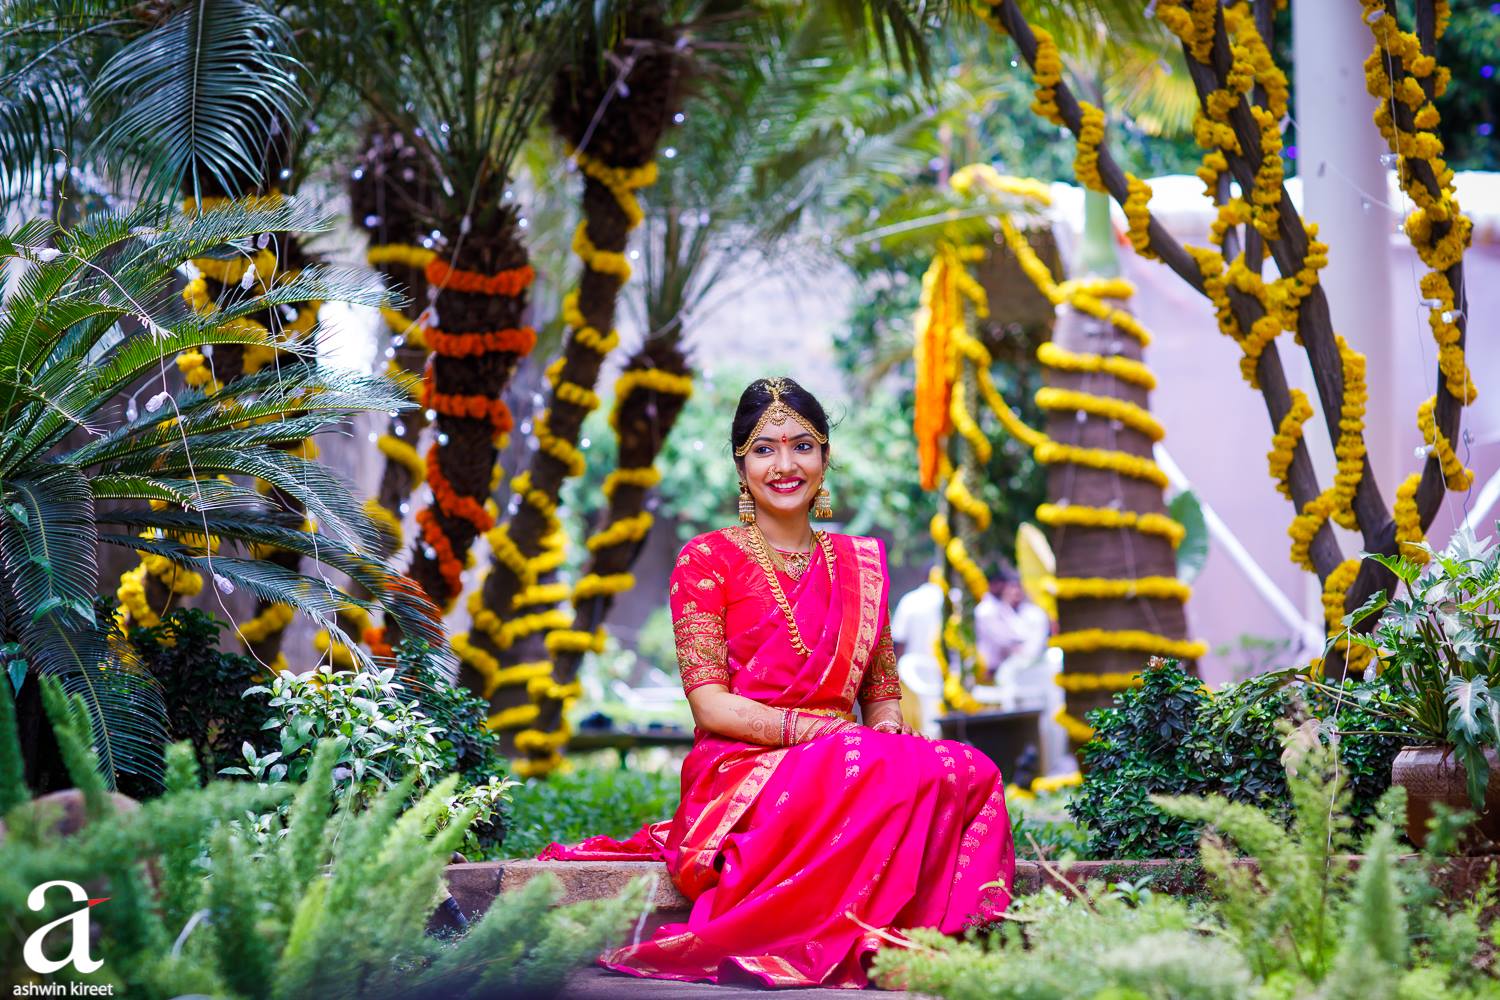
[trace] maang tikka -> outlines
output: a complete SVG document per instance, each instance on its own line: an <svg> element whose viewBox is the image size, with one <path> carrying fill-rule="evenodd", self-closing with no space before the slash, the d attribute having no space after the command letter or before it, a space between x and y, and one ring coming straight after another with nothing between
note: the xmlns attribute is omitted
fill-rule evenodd
<svg viewBox="0 0 1500 1000"><path fill-rule="evenodd" d="M826 445L828 440L826 435L822 434L804 417L781 399L781 393L787 388L786 379L779 377L764 380L771 395L771 401L767 406L752 430L745 440L734 452L735 457L744 457L749 451L754 441L762 435L768 424L780 427L790 420L798 424L820 445Z"/></svg>

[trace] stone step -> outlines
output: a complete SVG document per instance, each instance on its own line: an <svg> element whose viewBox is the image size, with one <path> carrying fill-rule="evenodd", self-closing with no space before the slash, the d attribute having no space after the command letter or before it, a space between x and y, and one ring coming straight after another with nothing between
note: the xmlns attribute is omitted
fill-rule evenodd
<svg viewBox="0 0 1500 1000"><path fill-rule="evenodd" d="M811 988L771 990L753 985L720 985L640 978L611 972L598 967L592 967L571 973L559 995L560 1000L715 1000L766 1000L769 993L779 1000L832 1000L837 997L849 997L850 990ZM904 991L880 991L881 1000L923 1000L923 995Z"/></svg>
<svg viewBox="0 0 1500 1000"><path fill-rule="evenodd" d="M653 892L654 925L685 919L692 903L673 884L663 862L576 862L511 860L495 862L474 862L450 865L447 869L448 889L461 909L470 919L486 910L498 894L514 890L545 871L555 875L562 888L563 904L618 895L632 879L643 875L657 879ZM1014 893L1021 896L1038 892L1045 886L1063 888L1065 883L1078 887L1090 881L1141 883L1144 879L1152 891L1184 895L1196 893L1202 889L1203 871L1196 861L1168 859L1143 861L1083 861L1046 865L1025 859L1017 862Z"/></svg>

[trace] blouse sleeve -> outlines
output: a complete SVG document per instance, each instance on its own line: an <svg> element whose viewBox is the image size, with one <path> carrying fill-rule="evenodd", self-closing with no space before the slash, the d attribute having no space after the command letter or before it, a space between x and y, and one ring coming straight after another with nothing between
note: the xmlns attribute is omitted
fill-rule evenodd
<svg viewBox="0 0 1500 1000"><path fill-rule="evenodd" d="M862 679L859 697L862 704L901 698L901 690L890 626L888 623L882 631L870 663Z"/></svg>
<svg viewBox="0 0 1500 1000"><path fill-rule="evenodd" d="M684 692L709 683L728 685L730 680L727 658L725 619L726 603L723 577L715 568L710 556L698 548L696 540L682 550L671 575L669 588L676 650Z"/></svg>

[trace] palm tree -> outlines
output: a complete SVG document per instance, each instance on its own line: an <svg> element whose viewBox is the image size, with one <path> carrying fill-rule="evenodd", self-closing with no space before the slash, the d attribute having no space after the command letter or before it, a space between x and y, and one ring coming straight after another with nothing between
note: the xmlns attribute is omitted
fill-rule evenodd
<svg viewBox="0 0 1500 1000"><path fill-rule="evenodd" d="M634 3L624 11L620 43L601 60L599 38L584 34L572 59L558 74L551 111L552 123L583 175L583 215L572 244L583 266L577 292L569 296L563 309L568 331L562 355L547 372L551 385L544 410L533 420L541 444L514 483L524 502L496 531L497 550L488 567L478 602L486 614L465 642L455 641L467 663L480 671L481 690L491 691L500 676L492 667L503 654L511 663L527 659L546 663L540 628L521 628L522 622L485 630L481 624L506 622L530 611L536 603L527 589L538 582L535 560L560 529L554 510L563 480L583 472L583 457L577 446L584 418L599 404L595 389L602 364L617 340L614 325L617 298L631 270L624 253L630 233L644 215L634 192L655 180L655 150L678 107L683 58L675 44L675 30L666 25L654 3ZM548 620L526 617L526 623Z"/></svg>
<svg viewBox="0 0 1500 1000"><path fill-rule="evenodd" d="M692 368L685 345L694 318L757 260L784 257L796 247L802 220L841 211L843 201L861 186L897 181L935 153L937 130L974 106L974 95L942 83L927 98L894 96L888 81L848 61L850 39L844 22L828 7L726 20L708 40L696 74L701 92L687 106L659 183L645 194L646 216L640 251L645 280L634 300L648 333L622 367L610 419L618 438L618 469L605 480L606 503L596 519L583 574L573 594L576 619L570 628L554 630L546 645L553 662L550 683L536 683L535 712L528 710L524 670L492 694L493 721L508 729L535 715L534 729L554 734L586 648L585 637L596 639L616 593L629 585L628 572L649 533L653 465L690 393ZM499 661L513 667L536 648L523 647ZM551 748L533 754L533 767L545 769ZM833 250L819 243L810 253L827 258ZM911 53L912 65L925 65L925 53Z"/></svg>
<svg viewBox="0 0 1500 1000"><path fill-rule="evenodd" d="M368 135L364 149L348 183L352 221L369 234L368 263L418 303L426 299L425 263L432 253L419 245L420 218L432 203L434 186L430 164L401 133L375 129ZM414 444L427 424L426 410L418 408L391 417L386 432L375 441L385 458L376 495L366 502L366 509L386 531L388 554L404 548L403 525L413 493L426 476ZM406 387L412 398L419 399L422 374L430 353L422 333L417 305L401 310L389 308L382 311L386 335L383 339L388 373ZM346 622L376 653L390 652L383 630L358 619Z"/></svg>
<svg viewBox="0 0 1500 1000"><path fill-rule="evenodd" d="M590 10L571 2L422 0L351 7L328 0L320 16L339 44L319 46L320 57L342 59L355 49L353 85L376 123L409 139L430 168L436 185L433 204L414 206L438 253L425 269L429 309L424 336L432 352L423 391L425 408L435 411L435 441L425 458L425 476L434 499L416 514L422 531L412 548L411 575L439 605L450 607L463 589L462 572L474 538L493 525L494 516L486 507L498 446L513 422L501 396L521 357L529 352L536 336L523 322L532 271L523 239L527 226L510 181L523 142L544 105L540 98Z"/></svg>
<svg viewBox="0 0 1500 1000"><path fill-rule="evenodd" d="M31 671L56 677L88 701L101 758L109 772L156 773L160 767L162 707L150 679L131 663L109 622L94 614L97 542L141 551L183 574L198 574L210 595L242 589L311 614L348 641L332 618L345 599L322 580L231 551L233 547L275 546L347 574L374 596L363 607L382 607L408 631L435 641L442 633L434 608L377 558L379 534L340 482L321 466L286 449L311 435L340 426L355 412L406 406L398 387L383 379L324 368L304 359L229 382L213 395L192 387L173 391L169 372L174 354L203 345L271 346L270 335L252 316L315 299L383 305L387 296L360 278L328 268L308 267L286 282L221 298L217 311L201 315L171 291L177 268L186 260L246 256L260 234L317 230L321 224L304 208L288 203L264 211L234 207L177 220L158 207L92 217L68 231L36 221L0 238L0 277L17 279L0 309L0 441L0 555L6 570L0 586L0 650L14 680ZM252 477L270 483L317 520L318 534L301 529L301 519L234 478ZM110 403L138 385L117 423ZM99 501L157 502L96 507Z"/></svg>

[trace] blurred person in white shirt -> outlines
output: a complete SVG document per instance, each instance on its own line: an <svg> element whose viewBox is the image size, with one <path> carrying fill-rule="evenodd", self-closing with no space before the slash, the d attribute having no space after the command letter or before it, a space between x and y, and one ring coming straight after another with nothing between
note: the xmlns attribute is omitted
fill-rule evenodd
<svg viewBox="0 0 1500 1000"><path fill-rule="evenodd" d="M929 735L939 735L939 727L936 720L941 713L942 673L937 658L937 646L943 628L944 590L932 578L930 567L927 581L902 596L891 615L891 632L900 680L916 699L923 731Z"/></svg>

